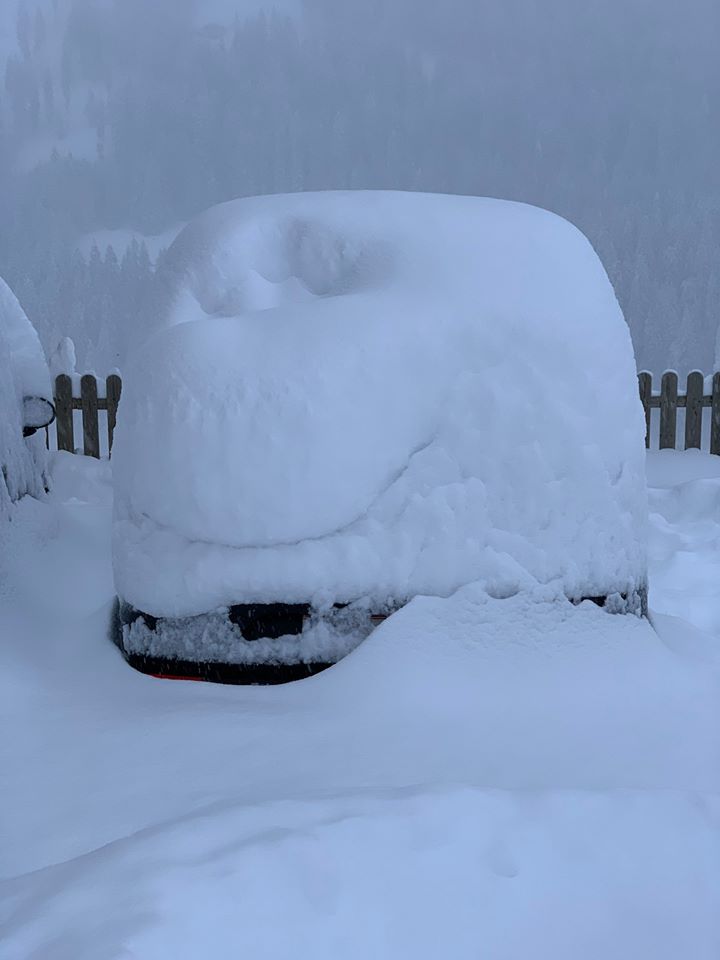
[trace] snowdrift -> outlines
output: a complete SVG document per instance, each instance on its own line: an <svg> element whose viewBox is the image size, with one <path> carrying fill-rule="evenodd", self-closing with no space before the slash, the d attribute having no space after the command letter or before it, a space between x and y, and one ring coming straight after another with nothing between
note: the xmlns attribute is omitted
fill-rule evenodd
<svg viewBox="0 0 720 960"><path fill-rule="evenodd" d="M322 606L364 598L381 605L420 594L447 595L472 580L500 597L534 583L558 582L568 597L621 595L637 599L646 579L643 424L629 334L604 269L586 239L564 220L536 208L497 200L416 194L359 192L277 196L235 201L210 209L181 232L158 279L162 299L157 328L128 364L114 450L115 500L114 563L118 594L137 608L160 617L188 617L238 603L309 602Z"/></svg>
<svg viewBox="0 0 720 960"><path fill-rule="evenodd" d="M43 477L45 466L45 447L41 436L23 440L22 403L23 397L38 397L49 399L53 397L47 364L36 332L7 284L0 277L0 468L0 519L7 515L9 504L25 494L39 495L43 490Z"/></svg>
<svg viewBox="0 0 720 960"><path fill-rule="evenodd" d="M9 524L0 557L0 698L12 735L0 739L4 834L0 859L0 959L141 960L334 959L571 960L718 960L720 874L720 647L717 639L670 617L609 616L592 603L569 604L555 588L539 587L499 600L472 584L450 598L414 598L341 663L309 681L278 687L234 687L157 681L129 670L104 635L106 611L114 590L109 562L111 479L108 463L62 453L53 456L53 495L42 503L27 497L17 508L22 522ZM709 479L720 490L716 457L669 452L651 456L650 480L663 459L661 498L679 488L665 512L678 526L656 519L653 570L672 553L685 565L686 581L700 587L693 560L713 559L704 531L717 525L716 498L704 496L694 514L684 509L696 500L687 484ZM720 625L717 577L706 577L705 600ZM662 576L652 580L657 605L675 598L662 595ZM688 554L688 542L709 553Z"/></svg>

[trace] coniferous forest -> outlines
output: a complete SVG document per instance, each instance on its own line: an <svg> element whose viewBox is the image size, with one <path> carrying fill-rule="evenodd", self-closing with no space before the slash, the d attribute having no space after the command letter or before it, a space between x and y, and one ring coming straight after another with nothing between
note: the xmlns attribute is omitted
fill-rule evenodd
<svg viewBox="0 0 720 960"><path fill-rule="evenodd" d="M279 6L181 0L21 0L16 11L8 10L3 42L4 84L0 98L0 273L13 285L50 352L64 334L75 339L79 366L105 371L119 365L144 324L145 294L157 255L183 222L210 204L242 195L327 188L390 188L498 196L539 204L571 219L588 235L606 265L631 328L639 367L712 368L720 312L720 57L720 7L715 0L695 0L683 5L651 0L611 0L604 4L571 0L505 0L497 5L458 0L435 4L406 0L305 0Z"/></svg>

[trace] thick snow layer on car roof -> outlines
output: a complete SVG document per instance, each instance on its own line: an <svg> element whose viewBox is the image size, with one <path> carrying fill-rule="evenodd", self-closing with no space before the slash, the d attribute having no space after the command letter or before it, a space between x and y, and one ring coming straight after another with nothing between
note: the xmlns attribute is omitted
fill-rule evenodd
<svg viewBox="0 0 720 960"><path fill-rule="evenodd" d="M42 490L42 474L44 466L44 445L40 438L25 442L22 435L22 397L38 396L48 399L52 397L49 374L43 351L36 333L15 296L5 282L0 277L0 520L6 515L10 503L26 493L37 494Z"/></svg>
<svg viewBox="0 0 720 960"><path fill-rule="evenodd" d="M503 594L533 581L560 581L571 596L634 591L645 581L643 424L629 334L606 273L588 241L569 223L535 207L488 199L415 194L359 192L287 195L234 201L209 210L179 234L159 279L163 299L157 332L141 345L127 371L114 452L116 488L115 563L118 590L125 599L151 614L183 617L240 601L344 601L362 596L403 598L418 593L445 594L474 579Z"/></svg>

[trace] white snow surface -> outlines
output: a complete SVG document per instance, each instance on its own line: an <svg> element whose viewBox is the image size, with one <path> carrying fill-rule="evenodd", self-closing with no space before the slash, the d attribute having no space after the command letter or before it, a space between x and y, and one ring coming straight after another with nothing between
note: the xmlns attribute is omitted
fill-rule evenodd
<svg viewBox="0 0 720 960"><path fill-rule="evenodd" d="M41 495L43 491L43 477L45 458L43 438L38 436L27 440L23 439L22 398L34 396L51 399L52 393L48 368L37 334L8 285L0 277L0 468L0 524L7 518L10 503L26 493Z"/></svg>
<svg viewBox="0 0 720 960"><path fill-rule="evenodd" d="M113 589L110 561L110 489L107 465L62 453L54 456L53 493L45 503L27 498L15 505L0 557L0 682L2 806L0 850L1 960L230 960L239 956L270 959L476 960L609 960L717 960L720 942L720 637L668 616L611 616L590 603L573 606L550 586L500 599L489 597L481 585L468 585L450 598L417 598L391 618L341 663L313 679L275 688L233 688L151 679L129 669L104 633ZM652 498L701 479L720 485L715 458L674 454L648 463ZM675 588L696 577L676 538L692 534L698 517L676 513L672 532L657 526L650 559L651 571L676 551ZM705 582L704 603L720 612L717 586ZM707 497L700 511L707 524L719 522ZM663 606L668 595L653 587L653 603Z"/></svg>
<svg viewBox="0 0 720 960"><path fill-rule="evenodd" d="M119 595L144 611L161 616L189 616L237 602L385 600L423 594L448 595L464 583L481 580L493 594L555 580L571 596L633 592L646 581L643 428L629 334L605 271L587 240L570 223L537 208L489 199L394 193L355 192L277 196L235 201L211 209L181 231L159 281L164 297L157 330L127 365L114 452L116 488L115 569Z"/></svg>
<svg viewBox="0 0 720 960"><path fill-rule="evenodd" d="M62 337L59 341L50 357L49 364L51 375L54 381L58 376L62 375L75 376L77 366L75 346L73 340L68 337Z"/></svg>

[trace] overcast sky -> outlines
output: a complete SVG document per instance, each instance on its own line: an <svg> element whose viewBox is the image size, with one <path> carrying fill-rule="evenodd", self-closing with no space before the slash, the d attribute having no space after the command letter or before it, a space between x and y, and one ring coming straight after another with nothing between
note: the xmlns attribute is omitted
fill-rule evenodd
<svg viewBox="0 0 720 960"><path fill-rule="evenodd" d="M15 14L13 9L11 0L0 0L0 58L4 58L16 46L15 39Z"/></svg>

